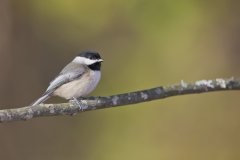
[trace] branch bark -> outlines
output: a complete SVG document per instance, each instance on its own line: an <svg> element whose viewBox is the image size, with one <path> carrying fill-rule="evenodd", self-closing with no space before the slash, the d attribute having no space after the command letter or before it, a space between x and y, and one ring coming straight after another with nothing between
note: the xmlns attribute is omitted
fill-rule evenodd
<svg viewBox="0 0 240 160"><path fill-rule="evenodd" d="M73 100L68 103L54 104L44 104L33 106L29 106L18 108L12 109L8 109L0 110L0 122L6 122L31 119L35 117L49 116L68 115L74 115L81 112L86 111L94 110L127 105L145 102L175 96L183 95L187 94L204 93L215 91L240 90L240 80L238 79L231 78L229 79L201 80L193 83L187 83L183 81L179 84L174 85L165 87L158 87L150 89L122 94L105 97L92 97L81 99L81 109Z"/></svg>

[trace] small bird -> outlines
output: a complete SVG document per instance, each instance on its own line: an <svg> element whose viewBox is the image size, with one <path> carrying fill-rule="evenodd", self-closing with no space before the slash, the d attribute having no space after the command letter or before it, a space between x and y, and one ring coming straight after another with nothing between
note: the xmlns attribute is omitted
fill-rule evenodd
<svg viewBox="0 0 240 160"><path fill-rule="evenodd" d="M83 97L87 96L90 93L95 89L101 77L101 70L100 72L101 64L102 60L99 53L94 51L86 51L82 52L74 58L72 62L65 66L56 78L52 81L51 81L49 86L43 95L33 103L32 102L32 106L37 105L44 102L48 99L53 96L58 96L67 99L67 100L72 99L76 100L76 98Z"/></svg>

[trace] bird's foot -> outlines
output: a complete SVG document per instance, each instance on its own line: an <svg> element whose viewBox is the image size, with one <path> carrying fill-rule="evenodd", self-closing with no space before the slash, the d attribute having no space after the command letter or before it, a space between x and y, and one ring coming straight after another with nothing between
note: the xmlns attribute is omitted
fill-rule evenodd
<svg viewBox="0 0 240 160"><path fill-rule="evenodd" d="M84 100L78 100L78 99L74 97L73 96L72 101L69 101L75 105L78 105L80 110L80 111L84 111L85 108L86 110L87 106L83 101Z"/></svg>

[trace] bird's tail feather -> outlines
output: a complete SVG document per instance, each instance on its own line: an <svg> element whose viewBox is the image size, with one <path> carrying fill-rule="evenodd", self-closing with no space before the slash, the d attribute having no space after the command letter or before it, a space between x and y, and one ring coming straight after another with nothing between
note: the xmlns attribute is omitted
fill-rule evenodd
<svg viewBox="0 0 240 160"><path fill-rule="evenodd" d="M51 97L49 96L51 95L45 94L47 95L44 95L31 104L31 106L37 105L44 102Z"/></svg>

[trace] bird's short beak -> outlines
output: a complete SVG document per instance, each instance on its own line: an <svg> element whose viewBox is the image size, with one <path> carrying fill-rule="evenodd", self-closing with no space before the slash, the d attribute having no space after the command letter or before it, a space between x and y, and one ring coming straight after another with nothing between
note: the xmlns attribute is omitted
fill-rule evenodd
<svg viewBox="0 0 240 160"><path fill-rule="evenodd" d="M103 59L99 59L98 62L103 62Z"/></svg>

